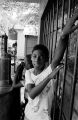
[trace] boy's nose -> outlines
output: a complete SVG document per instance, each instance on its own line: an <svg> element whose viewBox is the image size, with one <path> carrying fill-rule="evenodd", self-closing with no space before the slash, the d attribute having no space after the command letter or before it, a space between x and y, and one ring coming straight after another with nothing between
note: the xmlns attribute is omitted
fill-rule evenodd
<svg viewBox="0 0 78 120"><path fill-rule="evenodd" d="M40 57L37 57L35 61L40 61Z"/></svg>

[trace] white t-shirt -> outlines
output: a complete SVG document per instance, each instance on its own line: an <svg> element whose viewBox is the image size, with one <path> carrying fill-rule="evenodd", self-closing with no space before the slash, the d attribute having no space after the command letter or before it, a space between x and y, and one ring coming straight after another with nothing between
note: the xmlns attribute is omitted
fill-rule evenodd
<svg viewBox="0 0 78 120"><path fill-rule="evenodd" d="M28 102L25 109L25 117L28 119L25 119L25 120L29 119L27 120L51 120L50 115L52 105L52 101L54 96L54 88L55 80L51 79L53 80L50 80L50 81L41 93L42 94L40 94L36 97L34 98L36 99L31 99L28 95ZM52 72L51 65L48 66L48 67L39 74L38 75L34 75L33 72L34 68L27 70L25 74L25 86L26 88L27 84L35 84L35 86L39 84L44 79Z"/></svg>

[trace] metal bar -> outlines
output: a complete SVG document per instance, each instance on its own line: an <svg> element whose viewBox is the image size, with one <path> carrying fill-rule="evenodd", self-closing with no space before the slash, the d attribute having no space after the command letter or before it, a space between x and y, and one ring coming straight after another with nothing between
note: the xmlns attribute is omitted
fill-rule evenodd
<svg viewBox="0 0 78 120"><path fill-rule="evenodd" d="M53 18L53 7L50 11L50 34L49 47L49 64L51 61L51 49L52 37L52 32L53 26L52 28L53 20L52 22Z"/></svg>
<svg viewBox="0 0 78 120"><path fill-rule="evenodd" d="M49 26L49 50L50 48L50 42L52 37L51 34L52 34L51 31L52 19L52 8L50 11L50 16L49 21L50 19Z"/></svg>
<svg viewBox="0 0 78 120"><path fill-rule="evenodd" d="M46 21L46 44L48 48L48 26L49 28L48 23L48 14L47 12Z"/></svg>
<svg viewBox="0 0 78 120"><path fill-rule="evenodd" d="M65 4L65 0L62 0L62 28L61 29L65 28L64 27L64 12L65 6L64 8ZM62 118L63 110L62 112L63 100L63 96L62 96L60 104L60 108L58 109L60 109L59 116L59 120L63 119ZM65 82L64 80L63 87L65 87ZM66 73L65 72L65 74L66 74ZM64 94L64 91L63 92Z"/></svg>
<svg viewBox="0 0 78 120"><path fill-rule="evenodd" d="M58 71L56 78L57 76L56 88L54 96L54 105L53 114L53 118L51 119L55 120L55 116L56 118L55 114L56 116L55 112L57 105L56 107L57 103L56 105L57 99L57 93L59 81L59 73Z"/></svg>
<svg viewBox="0 0 78 120"><path fill-rule="evenodd" d="M68 50L67 48L66 50L65 57L65 61L64 72L63 85L63 89L61 99L60 109L59 120L63 119L62 118L62 113L63 109L62 111L64 100L64 94L65 84L66 74L67 70L66 72L67 66L67 56ZM64 11L65 7L64 9L65 4L65 0L63 0L62 3L62 30L64 26ZM68 48L68 44L67 47Z"/></svg>
<svg viewBox="0 0 78 120"><path fill-rule="evenodd" d="M73 107L74 102L75 90L76 85L77 81L77 71L78 59L78 39L77 40L76 49L76 53L75 62L74 69L73 82L74 82L72 88L72 94L71 99L71 103L70 116L70 120L72 120ZM78 37L78 35L76 36Z"/></svg>
<svg viewBox="0 0 78 120"><path fill-rule="evenodd" d="M44 20L44 45L46 45L46 20Z"/></svg>
<svg viewBox="0 0 78 120"><path fill-rule="evenodd" d="M65 0L62 0L62 30L64 26L64 10Z"/></svg>
<svg viewBox="0 0 78 120"><path fill-rule="evenodd" d="M49 13L48 18L48 27L49 25L48 32L48 50L50 47L50 21L51 23L50 19L51 15L50 17L51 11L50 9L49 11L48 15Z"/></svg>
<svg viewBox="0 0 78 120"><path fill-rule="evenodd" d="M65 9L64 6L65 6L65 0L62 0L62 30L64 26L64 10ZM62 119L62 105L63 105L63 95L62 94L61 105L60 105L60 114L59 114L59 120L61 120ZM63 82L63 89L64 89L64 86L65 86L65 81ZM64 76L66 73L64 73ZM63 90L63 93L64 93L64 90ZM66 72L66 71L65 72Z"/></svg>
<svg viewBox="0 0 78 120"><path fill-rule="evenodd" d="M49 49L49 45L50 39L49 40L50 36L50 10L48 13L48 42L47 40L48 45L48 49Z"/></svg>
<svg viewBox="0 0 78 120"><path fill-rule="evenodd" d="M50 47L51 35L51 29L52 17L52 10L50 8L50 16L49 20L50 18L49 27L49 49L50 51Z"/></svg>
<svg viewBox="0 0 78 120"><path fill-rule="evenodd" d="M56 16L56 36L55 40L54 53L55 53L56 46L57 40L58 27L58 0L57 1L57 9L56 13L57 11Z"/></svg>
<svg viewBox="0 0 78 120"><path fill-rule="evenodd" d="M72 7L74 13L76 3L74 2L77 0L73 0L73 2Z"/></svg>
<svg viewBox="0 0 78 120"><path fill-rule="evenodd" d="M49 62L53 61L52 60L52 56L53 44L53 40L54 28L54 4L53 2L53 6L52 9L53 7L52 12L52 18L53 16L52 23L52 31L51 36L50 49L50 61Z"/></svg>
<svg viewBox="0 0 78 120"><path fill-rule="evenodd" d="M62 111L64 100L64 95L65 83L66 74L67 70L66 72L67 68L67 61L68 49L68 45L67 47L65 57L65 61L64 74L63 87L62 97L61 102L61 106L60 115L59 119L61 120L62 118L62 113L63 109ZM69 2L68 13L68 19L71 15L71 0L67 1ZM63 14L64 14L64 13L63 12ZM64 19L64 18L63 17L63 19ZM63 25L64 25L64 24L63 23ZM62 27L63 29L63 26Z"/></svg>
<svg viewBox="0 0 78 120"><path fill-rule="evenodd" d="M54 102L55 100L54 105L53 116L53 120L55 120L55 116L56 118L55 113L56 106L57 98L57 93L59 80L59 73L58 71L57 77L57 81L55 94L55 98ZM57 1L57 5L56 18L56 34L55 43L53 55L55 52L57 39L58 27L58 0Z"/></svg>
<svg viewBox="0 0 78 120"><path fill-rule="evenodd" d="M45 46L47 43L47 16L45 19Z"/></svg>
<svg viewBox="0 0 78 120"><path fill-rule="evenodd" d="M44 29L43 24L43 19L41 19L40 28L40 34L39 43L42 43L43 41L43 34L42 30Z"/></svg>
<svg viewBox="0 0 78 120"><path fill-rule="evenodd" d="M66 72L67 68L67 56L68 50L67 48L66 50L65 63L64 69L64 73L63 84L63 89L62 93L61 104L60 108L61 110L60 111L59 120L63 119L62 118L62 113L63 109L62 111L64 100L64 94L65 84L66 76L67 70ZM66 47L68 48L68 46Z"/></svg>
<svg viewBox="0 0 78 120"><path fill-rule="evenodd" d="M71 0L69 0L69 5L68 9L69 7L68 12L68 18L72 17L71 16Z"/></svg>
<svg viewBox="0 0 78 120"><path fill-rule="evenodd" d="M50 25L49 27L50 17L50 11L49 9L47 16L47 46L49 49L49 29Z"/></svg>
<svg viewBox="0 0 78 120"><path fill-rule="evenodd" d="M43 23L43 43L44 45L45 37L45 31L44 33L45 29L45 20Z"/></svg>

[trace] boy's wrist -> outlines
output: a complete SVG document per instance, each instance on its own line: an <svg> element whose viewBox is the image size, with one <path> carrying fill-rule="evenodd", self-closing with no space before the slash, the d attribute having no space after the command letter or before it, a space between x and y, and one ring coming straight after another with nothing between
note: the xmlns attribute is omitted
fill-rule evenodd
<svg viewBox="0 0 78 120"><path fill-rule="evenodd" d="M68 35L69 37L69 33L65 33L62 31L60 38L63 39L65 39Z"/></svg>
<svg viewBox="0 0 78 120"><path fill-rule="evenodd" d="M52 78L51 79L51 75L50 73L47 77L47 78L49 82Z"/></svg>
<svg viewBox="0 0 78 120"><path fill-rule="evenodd" d="M63 31L62 30L60 38L63 39L65 38L65 35Z"/></svg>

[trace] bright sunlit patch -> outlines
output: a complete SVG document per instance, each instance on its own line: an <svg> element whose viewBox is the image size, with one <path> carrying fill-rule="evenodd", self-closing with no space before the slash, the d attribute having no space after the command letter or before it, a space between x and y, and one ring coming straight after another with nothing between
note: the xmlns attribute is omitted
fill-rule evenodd
<svg viewBox="0 0 78 120"><path fill-rule="evenodd" d="M36 25L38 24L39 26L39 15L40 3L30 3L22 2L22 0L20 2L18 1L14 1L16 2L8 0L8 3L7 0L3 0L3 2L0 2L0 10L1 12L0 17L1 25L2 23L0 31L4 30L1 28L3 27L7 30L4 32L8 31L8 27L9 29L18 25L19 23L19 26L23 26L21 27L20 28L20 29L24 27L25 27L25 26L30 24L30 25L34 24L32 25ZM5 17L6 19L6 24L4 24L5 22Z"/></svg>
<svg viewBox="0 0 78 120"><path fill-rule="evenodd" d="M24 35L34 35L34 36L38 35L38 26L32 25L26 25L23 32Z"/></svg>
<svg viewBox="0 0 78 120"><path fill-rule="evenodd" d="M12 18L14 21L17 17L17 16L16 12L13 12Z"/></svg>

